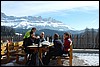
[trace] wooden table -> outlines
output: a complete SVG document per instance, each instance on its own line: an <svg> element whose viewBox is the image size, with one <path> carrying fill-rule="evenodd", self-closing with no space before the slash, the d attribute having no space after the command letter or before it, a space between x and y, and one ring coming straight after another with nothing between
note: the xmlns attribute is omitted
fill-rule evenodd
<svg viewBox="0 0 100 67"><path fill-rule="evenodd" d="M43 48L41 44L40 46L33 44L35 45L32 45L28 46L28 48L30 51L39 52L39 56L42 60L42 54L44 51L48 51L48 48L52 46L53 46L52 42L51 44L44 47Z"/></svg>
<svg viewBox="0 0 100 67"><path fill-rule="evenodd" d="M28 48L32 53L32 51L37 52L38 52L38 57L42 64L43 66L42 57L42 53L48 51L49 49L48 48L52 46L53 46L52 42L51 44L46 46L47 45L44 46L40 45L39 47L37 43L37 46L36 44L28 46ZM39 62L39 64L40 64L40 63Z"/></svg>

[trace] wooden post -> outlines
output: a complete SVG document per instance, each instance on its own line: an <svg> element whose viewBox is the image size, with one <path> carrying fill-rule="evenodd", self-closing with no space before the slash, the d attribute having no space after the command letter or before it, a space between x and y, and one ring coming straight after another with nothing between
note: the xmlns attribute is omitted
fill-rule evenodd
<svg viewBox="0 0 100 67"><path fill-rule="evenodd" d="M72 43L71 41L70 48L70 54L69 61L69 65L72 66L72 61L73 57L72 52Z"/></svg>
<svg viewBox="0 0 100 67"><path fill-rule="evenodd" d="M16 63L18 63L19 59L19 57L17 53L16 55Z"/></svg>
<svg viewBox="0 0 100 67"><path fill-rule="evenodd" d="M59 65L62 65L61 58L59 55L57 61Z"/></svg>

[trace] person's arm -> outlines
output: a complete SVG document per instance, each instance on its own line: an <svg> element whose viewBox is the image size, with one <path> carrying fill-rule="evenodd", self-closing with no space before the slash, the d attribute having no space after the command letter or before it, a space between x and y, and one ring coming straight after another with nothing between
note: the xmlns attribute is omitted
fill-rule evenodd
<svg viewBox="0 0 100 67"><path fill-rule="evenodd" d="M37 38L34 34L34 36L31 37L37 39Z"/></svg>

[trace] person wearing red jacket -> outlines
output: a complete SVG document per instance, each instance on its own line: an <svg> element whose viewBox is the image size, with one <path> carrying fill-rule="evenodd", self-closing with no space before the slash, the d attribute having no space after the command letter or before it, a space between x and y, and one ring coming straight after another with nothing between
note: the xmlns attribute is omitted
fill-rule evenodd
<svg viewBox="0 0 100 67"><path fill-rule="evenodd" d="M67 31L65 34L64 32L64 47L63 54L68 54L68 57L70 55L68 49L70 48L71 38L70 40L70 35Z"/></svg>

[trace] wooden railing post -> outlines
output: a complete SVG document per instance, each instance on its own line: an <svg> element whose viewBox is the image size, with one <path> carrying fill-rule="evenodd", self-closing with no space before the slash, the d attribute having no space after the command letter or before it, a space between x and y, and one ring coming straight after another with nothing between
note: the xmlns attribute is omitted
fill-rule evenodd
<svg viewBox="0 0 100 67"><path fill-rule="evenodd" d="M73 57L72 52L72 42L70 45L70 54L69 61L69 65L72 66L72 61Z"/></svg>

